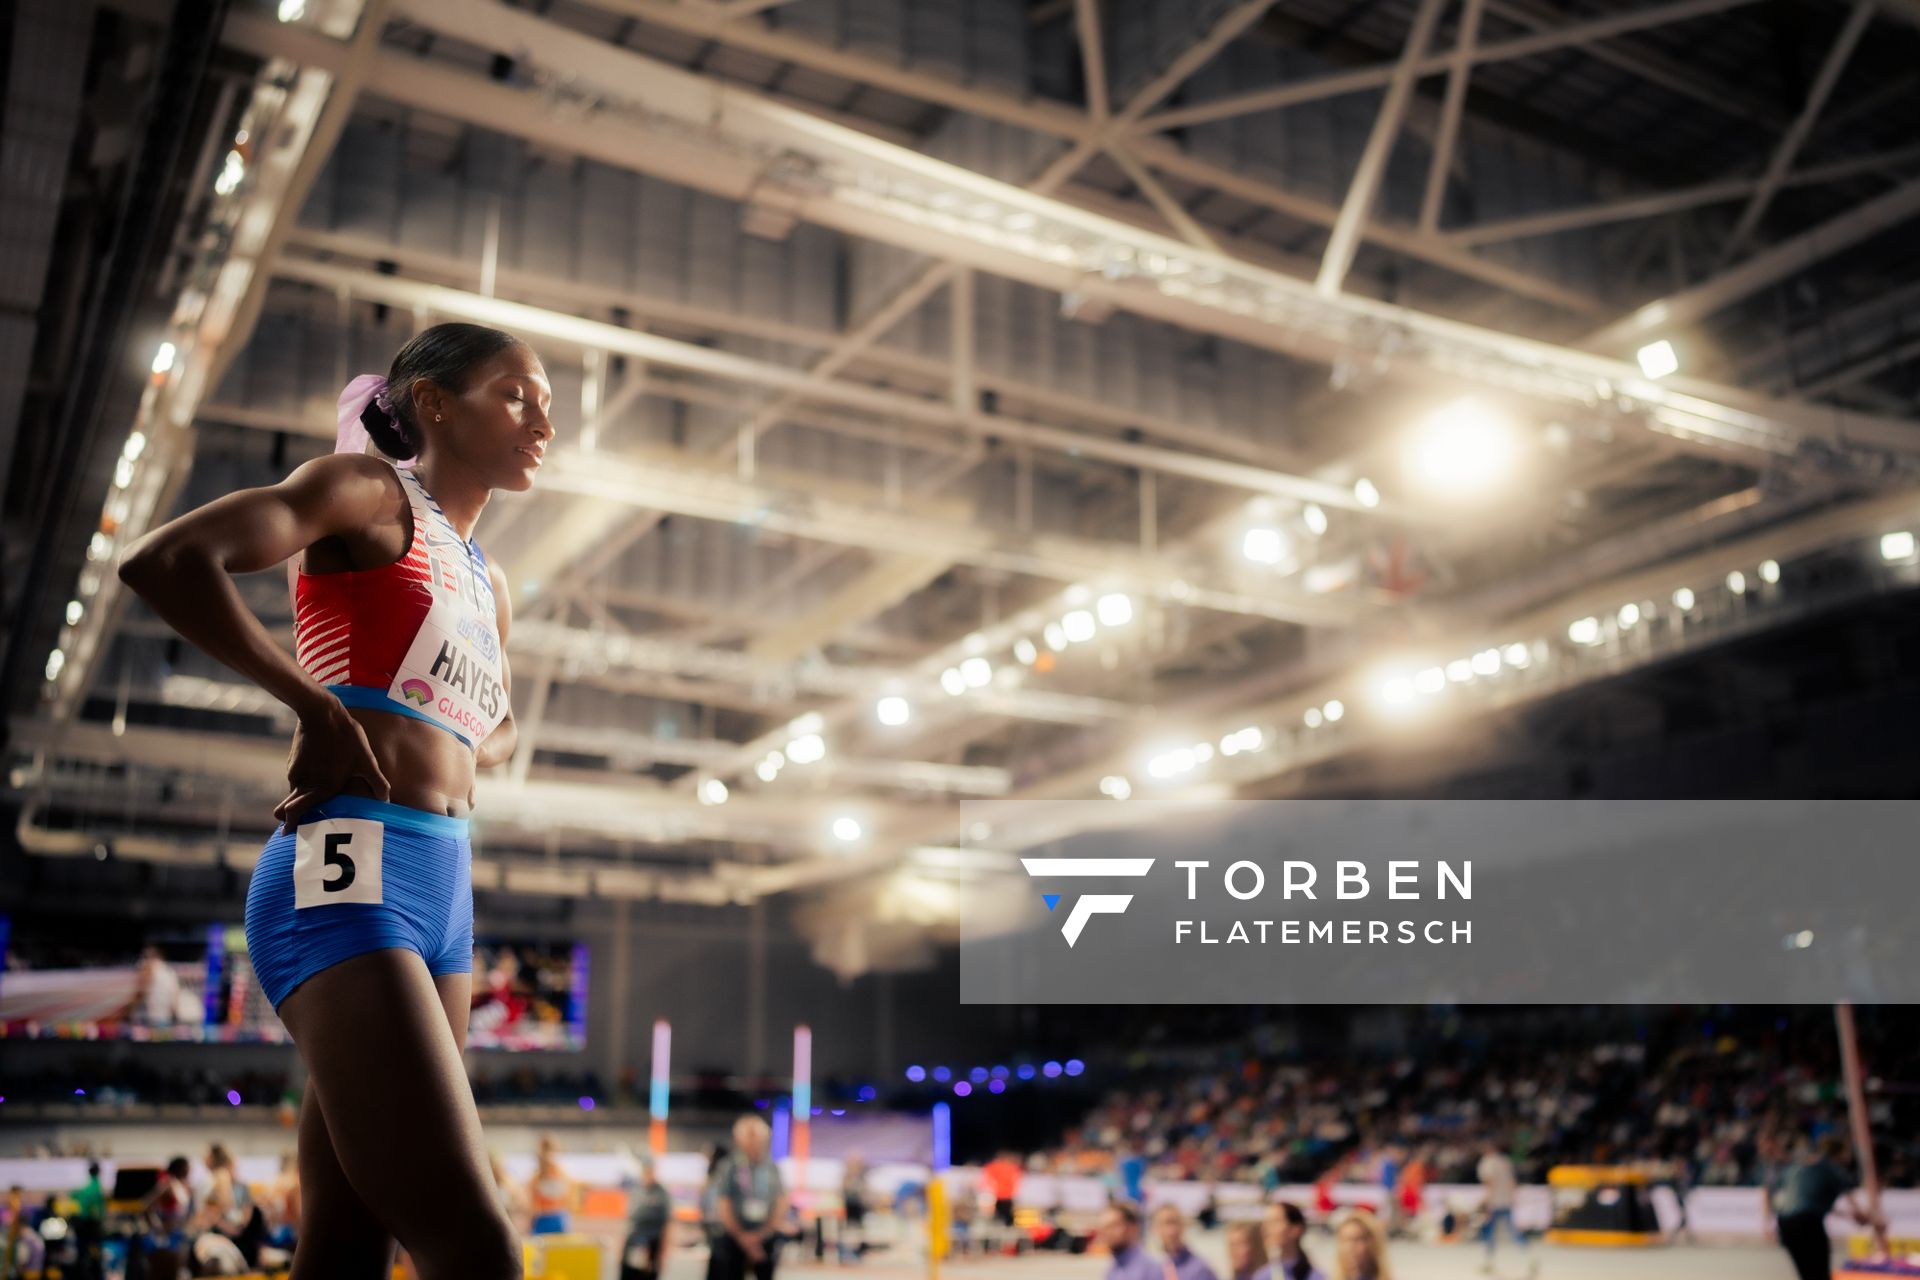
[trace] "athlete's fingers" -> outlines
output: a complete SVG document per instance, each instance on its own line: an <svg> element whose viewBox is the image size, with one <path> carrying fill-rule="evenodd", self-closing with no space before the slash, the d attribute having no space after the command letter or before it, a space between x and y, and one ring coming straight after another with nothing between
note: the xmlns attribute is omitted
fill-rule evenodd
<svg viewBox="0 0 1920 1280"><path fill-rule="evenodd" d="M321 796L318 791L308 788L295 788L281 803L275 814L276 818L284 828L291 830Z"/></svg>

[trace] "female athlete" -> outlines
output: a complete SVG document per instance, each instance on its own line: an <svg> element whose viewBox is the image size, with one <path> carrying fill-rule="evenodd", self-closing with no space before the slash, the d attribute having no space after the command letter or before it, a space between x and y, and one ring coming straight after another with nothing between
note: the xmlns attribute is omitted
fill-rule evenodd
<svg viewBox="0 0 1920 1280"><path fill-rule="evenodd" d="M472 324L442 324L422 332L398 352L388 374L356 377L341 396L339 450L299 467L280 484L228 495L153 531L129 547L119 574L176 632L254 681L297 713L285 798L250 883L245 924L252 967L310 1072L298 1129L303 1213L293 1280L389 1276L396 1237L426 1280L518 1280L522 1271L515 1234L500 1206L462 1058L472 983L472 891L467 822L477 769L506 762L516 746L504 645L510 622L507 581L470 538L493 490L529 490L552 437L550 385L538 356L515 336ZM229 575L269 569L294 557L295 656L288 655L248 609ZM385 458L362 452L369 437Z"/></svg>

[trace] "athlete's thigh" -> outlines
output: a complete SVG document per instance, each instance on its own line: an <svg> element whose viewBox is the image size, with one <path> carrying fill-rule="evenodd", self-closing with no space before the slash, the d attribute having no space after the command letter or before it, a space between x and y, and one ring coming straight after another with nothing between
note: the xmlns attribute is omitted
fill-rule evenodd
<svg viewBox="0 0 1920 1280"><path fill-rule="evenodd" d="M411 1251L460 1238L476 1216L498 1213L472 1094L440 995L419 956L404 949L386 949L355 956L308 979L282 1003L279 1013L306 1061L340 1168L361 1199Z"/></svg>
<svg viewBox="0 0 1920 1280"><path fill-rule="evenodd" d="M389 1280L393 1253L393 1238L389 1230L361 1199L339 1166L316 1090L308 1088L303 1099L299 1121L298 1160L301 1183L301 1219L292 1280Z"/></svg>
<svg viewBox="0 0 1920 1280"><path fill-rule="evenodd" d="M433 981L458 1050L464 1052L466 1044L471 1006L472 973L453 973L436 976Z"/></svg>

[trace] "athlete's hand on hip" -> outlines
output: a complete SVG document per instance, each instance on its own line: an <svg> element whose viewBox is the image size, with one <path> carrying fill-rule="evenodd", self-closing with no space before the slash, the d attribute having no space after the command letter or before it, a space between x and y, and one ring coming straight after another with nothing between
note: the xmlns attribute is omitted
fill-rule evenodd
<svg viewBox="0 0 1920 1280"><path fill-rule="evenodd" d="M390 798L390 788L363 728L336 699L330 698L318 712L300 717L293 738L288 767L289 793L274 811L275 820L289 830L315 805L346 791L351 783L360 782L370 797L384 802Z"/></svg>

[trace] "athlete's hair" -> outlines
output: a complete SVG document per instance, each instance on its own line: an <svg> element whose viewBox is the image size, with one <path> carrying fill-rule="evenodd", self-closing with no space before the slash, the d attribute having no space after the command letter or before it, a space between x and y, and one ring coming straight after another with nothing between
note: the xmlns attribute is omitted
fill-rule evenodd
<svg viewBox="0 0 1920 1280"><path fill-rule="evenodd" d="M373 443L387 456L400 460L418 456L426 440L415 415L412 390L417 382L426 379L457 395L466 391L473 372L499 352L524 343L518 338L501 330L467 323L452 322L431 326L407 342L394 357L383 392L369 402L360 419Z"/></svg>

